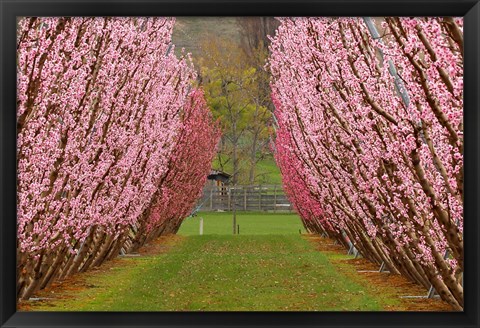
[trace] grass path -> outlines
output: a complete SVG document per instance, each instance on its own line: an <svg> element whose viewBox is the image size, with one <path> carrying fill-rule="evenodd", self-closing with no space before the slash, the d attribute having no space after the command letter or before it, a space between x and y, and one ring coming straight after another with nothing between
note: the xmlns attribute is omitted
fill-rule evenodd
<svg viewBox="0 0 480 328"><path fill-rule="evenodd" d="M411 284L401 277L393 275L373 273L358 273L357 270L375 270L375 266L364 259L354 259L338 246L329 246L333 241L317 237L308 237L298 234L303 228L296 214L275 214L239 213L238 219L243 235L231 236L231 213L202 213L205 235L198 236L199 218L190 218L184 222L177 236L162 237L141 250L139 256L117 258L92 271L74 276L60 284L40 292L38 296L42 301L30 301L20 304L20 310L45 311L319 311L448 310L440 301L420 299L401 299L399 295L414 295L426 293L421 287Z"/></svg>
<svg viewBox="0 0 480 328"><path fill-rule="evenodd" d="M382 310L385 305L392 305L393 300L384 299L369 293L366 287L359 284L337 270L326 255L315 250L311 243L297 235L225 236L224 235L177 237L181 241L166 253L149 256L126 258L122 259L123 265L111 267L108 271L101 274L90 273L85 282L90 288L71 291L67 297L48 302L39 302L32 310L60 311L64 310L85 311L140 311L201 310L208 311L237 310L280 311L317 310L321 311L338 310Z"/></svg>

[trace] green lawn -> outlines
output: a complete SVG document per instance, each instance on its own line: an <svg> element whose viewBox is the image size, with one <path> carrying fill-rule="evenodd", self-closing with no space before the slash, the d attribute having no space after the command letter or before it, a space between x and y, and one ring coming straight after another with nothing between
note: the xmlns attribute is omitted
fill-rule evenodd
<svg viewBox="0 0 480 328"><path fill-rule="evenodd" d="M255 179L255 184L280 185L282 184L282 179L279 167L277 165L273 156L272 155L268 155L258 162L256 166ZM248 165L242 160L240 164L239 179L239 184L248 184ZM233 172L233 166L230 160L223 169L227 173ZM213 168L220 169L220 167L217 156L213 159L212 166Z"/></svg>
<svg viewBox="0 0 480 328"><path fill-rule="evenodd" d="M219 235L187 236L167 253L135 258L123 258L124 264L120 266L115 266L106 272L88 275L86 283L90 288L73 292L69 296L35 306L31 310L64 311L218 311L315 311L382 310L383 306L392 304L395 300L386 300L378 295L370 294L368 286L358 284L335 267L330 261L329 255L316 251L310 242L295 234L288 235Z"/></svg>
<svg viewBox="0 0 480 328"><path fill-rule="evenodd" d="M244 212L237 212L237 223L240 227L240 235L291 234L299 234L299 230L305 233L305 230L297 214L289 213L266 213ZM231 235L233 230L233 225L232 221L233 215L231 212L199 212L196 217L187 218L183 223L178 234L187 236L192 235L199 235L199 230L200 218L204 219L204 235L219 234L224 234Z"/></svg>
<svg viewBox="0 0 480 328"><path fill-rule="evenodd" d="M258 162L257 167L257 175L261 175L257 179L258 183L267 184L271 184L282 185L282 179L280 171L273 157L268 157Z"/></svg>

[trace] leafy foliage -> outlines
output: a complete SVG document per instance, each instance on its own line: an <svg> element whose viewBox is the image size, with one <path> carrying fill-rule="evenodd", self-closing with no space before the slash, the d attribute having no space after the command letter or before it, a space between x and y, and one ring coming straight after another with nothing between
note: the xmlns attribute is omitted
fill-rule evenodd
<svg viewBox="0 0 480 328"><path fill-rule="evenodd" d="M219 119L223 133L218 156L216 161L219 165L219 169L224 170L230 162L233 183L254 183L257 177L255 170L257 164L269 152L268 143L272 130L270 122L271 112L265 102L266 95L262 91L265 87L266 76L264 71L260 71L249 62L248 58L236 42L211 36L202 43L204 54L199 61L200 71L200 84L204 87L208 103L215 117Z"/></svg>

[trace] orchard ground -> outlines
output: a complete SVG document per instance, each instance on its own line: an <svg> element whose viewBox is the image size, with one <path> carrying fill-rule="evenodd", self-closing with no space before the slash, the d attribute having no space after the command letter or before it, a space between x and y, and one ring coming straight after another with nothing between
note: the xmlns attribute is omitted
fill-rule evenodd
<svg viewBox="0 0 480 328"><path fill-rule="evenodd" d="M42 291L35 297L40 300L24 302L19 305L19 310L36 311L447 311L451 308L439 299L405 298L400 296L418 296L427 294L424 289L407 281L402 277L385 273L369 272L379 268L363 259L355 259L342 248L329 239L306 234L297 214L238 213L236 221L240 226L240 235L232 236L232 213L200 213L198 217L186 219L177 235L162 237L141 249L139 253L115 259L91 271L77 275ZM200 216L204 218L204 236L198 236Z"/></svg>

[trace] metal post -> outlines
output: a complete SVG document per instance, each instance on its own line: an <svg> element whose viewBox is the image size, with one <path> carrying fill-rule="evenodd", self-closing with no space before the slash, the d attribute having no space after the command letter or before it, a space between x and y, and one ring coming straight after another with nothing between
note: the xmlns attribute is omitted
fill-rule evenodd
<svg viewBox="0 0 480 328"><path fill-rule="evenodd" d="M277 187L275 184L274 189L274 212L276 212L277 202Z"/></svg>
<svg viewBox="0 0 480 328"><path fill-rule="evenodd" d="M427 295L427 298L434 298L436 294L436 289L432 286L434 285L431 285Z"/></svg>
<svg viewBox="0 0 480 328"><path fill-rule="evenodd" d="M388 61L390 75L391 74L394 78L395 89L401 98L405 106L408 107L410 102L409 96L401 78L399 77L396 69L394 64L392 60ZM374 23L370 17L362 17L373 39L379 40L380 43L383 43ZM380 54L383 62L383 54L382 50L377 48Z"/></svg>
<svg viewBox="0 0 480 328"><path fill-rule="evenodd" d="M382 273L385 272L383 273L388 273L390 272L387 267L385 262L383 261L378 272Z"/></svg>
<svg viewBox="0 0 480 328"><path fill-rule="evenodd" d="M380 267L379 272L383 272L383 271L385 267L385 262L382 262L381 266Z"/></svg>
<svg viewBox="0 0 480 328"><path fill-rule="evenodd" d="M228 201L227 206L228 210L231 210L232 209L231 204L231 198L232 188L229 188L228 197Z"/></svg>
<svg viewBox="0 0 480 328"><path fill-rule="evenodd" d="M259 211L261 211L261 203L262 197L261 199L262 188L260 184L259 186Z"/></svg>
<svg viewBox="0 0 480 328"><path fill-rule="evenodd" d="M202 235L203 235L203 230L204 222L202 217L200 217L200 221L199 234Z"/></svg>
<svg viewBox="0 0 480 328"><path fill-rule="evenodd" d="M235 236L236 232L236 227L237 223L236 218L236 210L235 201L233 204L233 233ZM231 194L232 190L231 188L230 191L229 195ZM235 190L233 187L233 191ZM234 186L235 188L235 185Z"/></svg>
<svg viewBox="0 0 480 328"><path fill-rule="evenodd" d="M433 298L438 294L435 288L431 285L427 295L427 298ZM447 250L446 250L443 257L445 259L447 259L449 255L449 251ZM462 288L463 286L463 278L462 280ZM457 219L457 223L458 225L458 221Z"/></svg>
<svg viewBox="0 0 480 328"><path fill-rule="evenodd" d="M351 243L349 242L350 247L347 254L350 255L352 255L354 251L355 247L354 247L353 243Z"/></svg>
<svg viewBox="0 0 480 328"><path fill-rule="evenodd" d="M214 188L210 189L210 210L213 210L213 189Z"/></svg>
<svg viewBox="0 0 480 328"><path fill-rule="evenodd" d="M247 211L247 188L249 187L244 187L244 211Z"/></svg>

